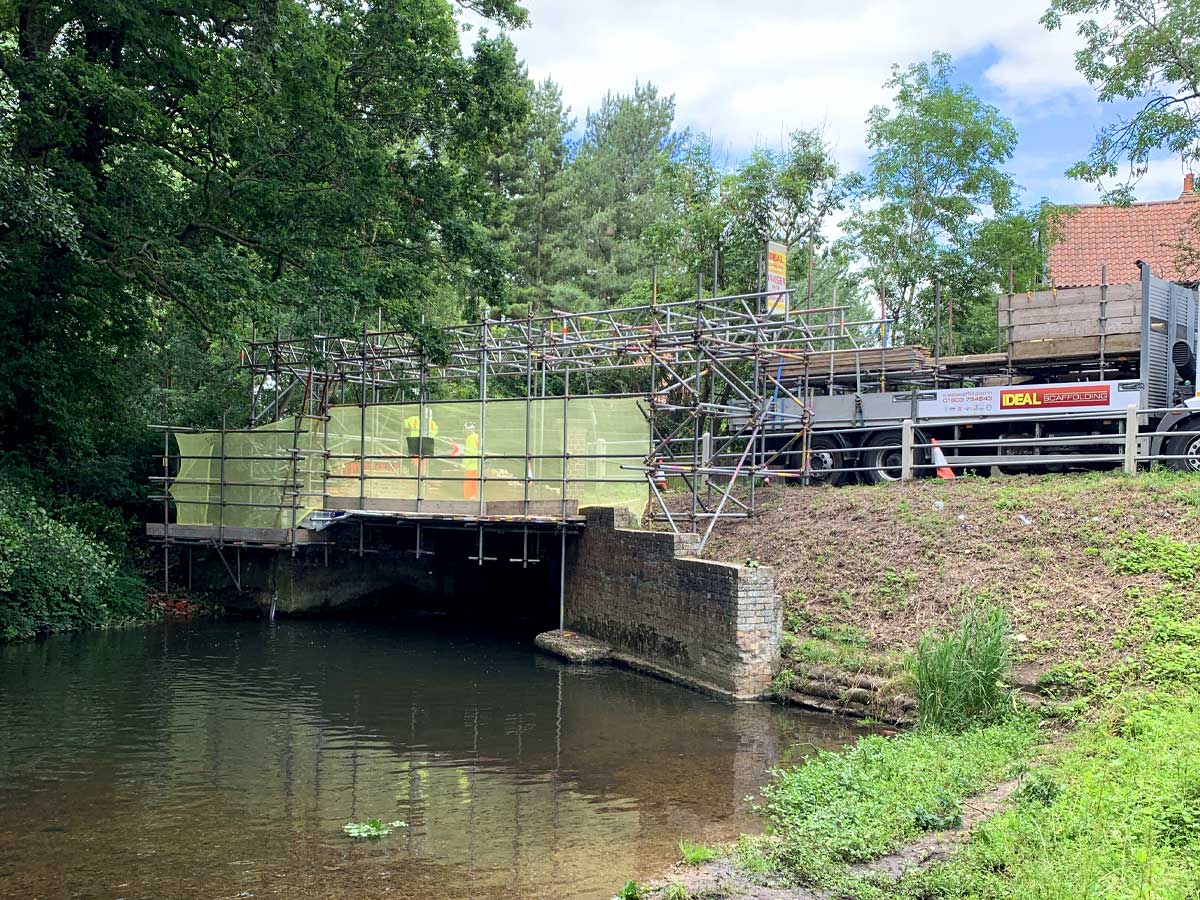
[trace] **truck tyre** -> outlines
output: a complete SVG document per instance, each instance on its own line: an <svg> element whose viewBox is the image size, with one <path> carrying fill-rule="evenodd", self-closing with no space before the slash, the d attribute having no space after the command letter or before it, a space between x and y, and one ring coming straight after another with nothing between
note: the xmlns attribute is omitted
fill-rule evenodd
<svg viewBox="0 0 1200 900"><path fill-rule="evenodd" d="M1165 444L1166 454L1170 457L1179 457L1166 460L1167 467L1177 471L1200 472L1200 434L1180 434L1169 437ZM1180 430L1189 431L1200 431L1200 420L1193 419L1183 424Z"/></svg>
<svg viewBox="0 0 1200 900"><path fill-rule="evenodd" d="M876 433L867 439L861 455L863 470L861 474L867 484L876 484L896 482L901 480L902 453L899 446L902 439L900 430ZM924 449L914 448L914 465L921 465L925 462ZM919 432L914 432L914 443L925 443L925 437ZM918 477L926 473L922 470L914 470L914 476Z"/></svg>
<svg viewBox="0 0 1200 900"><path fill-rule="evenodd" d="M807 482L811 485L826 486L837 486L844 483L849 473L845 472L846 462L846 449L844 443L837 435L831 434L814 433L810 436L809 453L809 464L811 472ZM799 472L804 469L804 452L795 450L791 455L791 467ZM790 480L795 484L803 484L803 479L798 477Z"/></svg>

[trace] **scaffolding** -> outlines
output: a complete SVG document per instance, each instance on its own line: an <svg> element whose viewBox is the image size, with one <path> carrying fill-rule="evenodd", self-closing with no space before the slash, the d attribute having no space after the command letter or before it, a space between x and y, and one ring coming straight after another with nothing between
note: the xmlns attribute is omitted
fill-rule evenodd
<svg viewBox="0 0 1200 900"><path fill-rule="evenodd" d="M438 341L427 345L403 330L363 328L355 337L321 335L293 338L252 336L241 356L250 377L249 413L244 427L206 430L163 427L163 523L151 535L170 543L298 548L306 544L328 544L330 523L357 524L357 553L367 552L366 529L376 523L415 525L415 553L422 555L422 527L476 527L479 539L473 561L484 564L486 529L519 529L523 548L515 563L532 564L530 534L557 529L564 555L567 533L582 527L584 505L624 506L645 521L701 535L701 551L719 521L754 515L760 486L785 459L802 461L790 474L805 479L813 394L821 378L814 361L868 354L855 337L879 326L879 320L847 321L848 306L797 306L792 291L705 297L700 282L694 299L659 301L656 281L650 303L601 310L482 320L440 329ZM453 421L454 439L428 424ZM478 457L477 468L463 467L463 455ZM476 443L463 446L468 420Z"/></svg>

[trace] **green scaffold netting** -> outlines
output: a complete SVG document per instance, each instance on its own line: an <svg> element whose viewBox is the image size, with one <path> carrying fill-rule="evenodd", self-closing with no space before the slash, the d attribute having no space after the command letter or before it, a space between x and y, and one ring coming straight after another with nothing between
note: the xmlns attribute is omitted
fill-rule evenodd
<svg viewBox="0 0 1200 900"><path fill-rule="evenodd" d="M362 498L372 510L388 510L387 500L416 501L418 466L422 466L422 501L461 501L442 507L453 512L464 501L524 501L527 466L530 501L562 502L564 437L569 458L566 464L566 498L585 506L625 507L640 517L647 499L647 485L641 473L621 466L641 464L647 450L650 427L636 399L581 398L568 400L550 398L537 400L489 400L486 404L457 402L366 406L331 407L328 422L316 417L286 418L250 431L176 434L181 466L170 489L177 506L177 524L243 527L291 527L321 508L354 509ZM398 502L397 511L412 510L412 505Z"/></svg>

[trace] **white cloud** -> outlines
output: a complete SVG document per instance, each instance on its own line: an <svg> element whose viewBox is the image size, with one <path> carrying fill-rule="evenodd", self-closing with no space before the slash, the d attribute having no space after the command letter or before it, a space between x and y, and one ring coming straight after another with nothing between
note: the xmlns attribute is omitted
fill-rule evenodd
<svg viewBox="0 0 1200 900"><path fill-rule="evenodd" d="M783 3L778 0L690 0L686 2L613 0L603 3L574 0L527 0L532 25L513 35L535 78L552 77L563 86L565 98L579 118L597 105L606 90L628 90L635 81L651 81L676 97L680 123L712 134L716 143L738 154L759 143L774 145L791 129L823 125L847 164L860 165L864 157L865 118L871 106L888 98L883 86L892 65L926 59L937 49L960 57L992 47L999 56L985 78L1016 102L1038 103L1082 84L1071 65L1072 33L1047 34L1038 22L1046 0L1021 0L989 5L938 0L850 0L832 5L825 0Z"/></svg>
<svg viewBox="0 0 1200 900"><path fill-rule="evenodd" d="M1086 154L1098 124L1094 93L1074 68L1073 53L1080 44L1073 25L1048 33L1039 22L1049 0L1015 0L989 4L959 0L746 0L605 0L523 0L531 15L531 26L512 35L534 78L553 77L580 123L607 91L629 91L636 81L649 81L677 99L677 126L710 133L717 149L735 160L759 145L778 147L790 131L802 127L821 127L844 167L861 168L866 164L865 119L871 107L890 99L884 86L893 63L909 64L944 49L960 61L973 57L989 61L976 84L1017 121L1023 140L1012 166L1030 201L1042 196L1066 203L1095 201L1095 189L1065 178L1062 171ZM1177 196L1178 168L1158 163L1137 190L1140 198Z"/></svg>

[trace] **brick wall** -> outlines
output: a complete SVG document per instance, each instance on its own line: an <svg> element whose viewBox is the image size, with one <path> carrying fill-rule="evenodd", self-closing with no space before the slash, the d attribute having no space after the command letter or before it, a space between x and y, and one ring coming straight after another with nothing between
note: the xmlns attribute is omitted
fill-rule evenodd
<svg viewBox="0 0 1200 900"><path fill-rule="evenodd" d="M605 642L636 665L642 665L668 676L742 698L764 694L778 664L782 609L770 570L690 558L698 548L699 536L636 531L626 512L609 509L587 509L587 529L569 552L566 579L565 627Z"/></svg>

